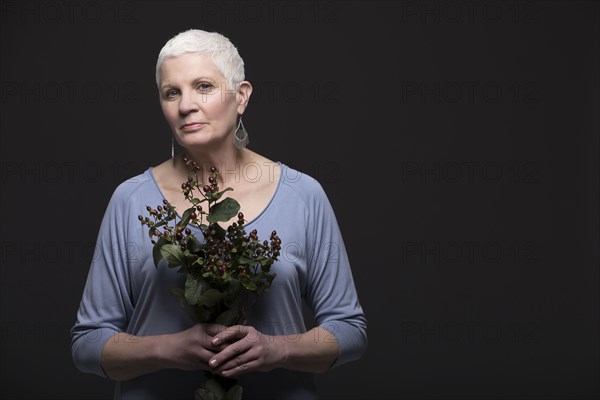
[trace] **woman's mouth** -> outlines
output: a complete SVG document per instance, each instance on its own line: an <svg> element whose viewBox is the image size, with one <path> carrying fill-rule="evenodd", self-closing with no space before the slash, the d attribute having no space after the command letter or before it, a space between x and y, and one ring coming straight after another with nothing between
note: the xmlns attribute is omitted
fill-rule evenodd
<svg viewBox="0 0 600 400"><path fill-rule="evenodd" d="M180 129L185 132L192 132L197 131L203 128L206 124L207 123L198 122L195 122L191 123L187 123L183 125L182 125Z"/></svg>

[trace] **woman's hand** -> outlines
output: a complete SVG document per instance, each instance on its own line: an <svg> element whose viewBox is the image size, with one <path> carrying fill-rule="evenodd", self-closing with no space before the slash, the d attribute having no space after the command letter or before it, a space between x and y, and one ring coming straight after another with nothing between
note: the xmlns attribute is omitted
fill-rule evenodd
<svg viewBox="0 0 600 400"><path fill-rule="evenodd" d="M124 333L116 333L112 339L108 340L103 349L101 359L103 369L109 378L119 381L124 381L168 368L176 368L186 370L210 370L208 361L217 354L226 348L225 344L219 345L212 344L214 337L226 327L222 325L212 324L197 324L188 329L177 333L151 336L136 336Z"/></svg>
<svg viewBox="0 0 600 400"><path fill-rule="evenodd" d="M254 327L237 325L220 331L212 341L212 346L223 346L222 350L210 357L208 363L213 373L229 377L252 371L261 371L265 372L284 365L286 356L286 347L285 342L281 337L266 335L258 331Z"/></svg>
<svg viewBox="0 0 600 400"><path fill-rule="evenodd" d="M199 370L197 369L209 370L209 360L226 348L226 344L217 345L212 342L215 336L226 328L225 326L216 324L197 324L188 329L168 336L159 350L161 358L165 360L169 367L185 370Z"/></svg>

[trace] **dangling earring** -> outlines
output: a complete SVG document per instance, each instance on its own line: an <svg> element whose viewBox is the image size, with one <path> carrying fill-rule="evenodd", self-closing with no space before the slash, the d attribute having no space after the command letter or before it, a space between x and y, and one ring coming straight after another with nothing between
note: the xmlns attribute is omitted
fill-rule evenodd
<svg viewBox="0 0 600 400"><path fill-rule="evenodd" d="M171 149L171 158L174 158L174 139L172 135L171 140L172 138Z"/></svg>
<svg viewBox="0 0 600 400"><path fill-rule="evenodd" d="M242 149L246 147L248 145L249 141L249 136L243 124L242 120L241 116L236 130L234 134L233 141L234 144L237 148Z"/></svg>

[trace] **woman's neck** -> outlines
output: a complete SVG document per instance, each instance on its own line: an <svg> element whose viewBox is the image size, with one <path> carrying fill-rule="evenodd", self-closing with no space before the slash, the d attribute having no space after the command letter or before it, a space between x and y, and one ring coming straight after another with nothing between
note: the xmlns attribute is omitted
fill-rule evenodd
<svg viewBox="0 0 600 400"><path fill-rule="evenodd" d="M187 149L181 154L176 155L174 159L175 163L175 167L179 172L184 180L189 176L193 176L193 172L192 161L200 168L197 173L197 177L200 182L206 183L211 173L211 167L215 167L218 173L219 185L223 187L228 186L232 183L238 181L241 174L245 166L250 162L251 156L251 151L244 149L233 148L219 153L206 153L194 152ZM185 159L189 160L186 166Z"/></svg>

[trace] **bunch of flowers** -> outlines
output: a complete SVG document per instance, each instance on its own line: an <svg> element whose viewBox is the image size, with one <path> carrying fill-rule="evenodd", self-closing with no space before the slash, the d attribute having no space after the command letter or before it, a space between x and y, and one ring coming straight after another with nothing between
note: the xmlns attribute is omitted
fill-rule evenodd
<svg viewBox="0 0 600 400"><path fill-rule="evenodd" d="M184 158L185 165L194 173L181 186L183 194L190 205L179 217L175 208L165 199L162 204L154 208L147 206L148 216L137 216L142 225L148 227L148 233L153 246L153 257L156 268L162 259L166 260L169 268L177 268L186 275L184 288L172 288L172 292L189 314L199 323L214 323L226 326L245 324L245 309L262 293L268 290L275 275L269 270L280 254L281 241L274 230L268 240L260 241L256 229L246 234L244 226L245 221L238 202L231 197L222 198L224 193L233 189L218 190L218 173L215 167L211 167L208 184L202 184L198 178L200 168L195 161ZM235 379L229 379L206 372L207 379L205 385L195 391L196 400L241 399L242 389ZM237 220L224 229L218 223L232 220L237 214Z"/></svg>

